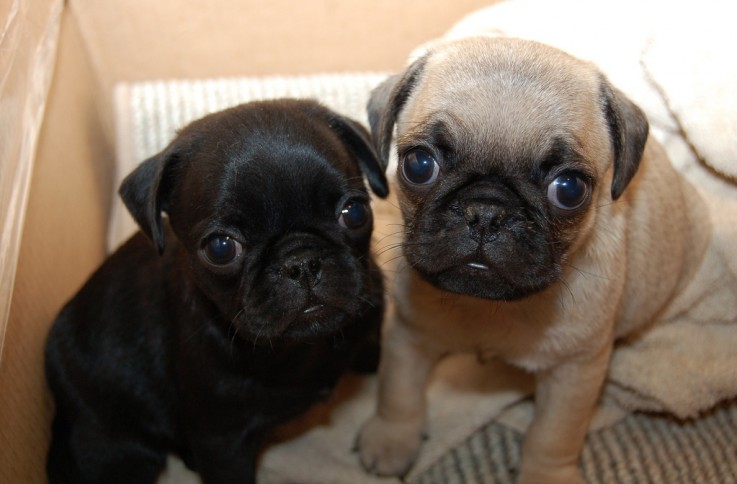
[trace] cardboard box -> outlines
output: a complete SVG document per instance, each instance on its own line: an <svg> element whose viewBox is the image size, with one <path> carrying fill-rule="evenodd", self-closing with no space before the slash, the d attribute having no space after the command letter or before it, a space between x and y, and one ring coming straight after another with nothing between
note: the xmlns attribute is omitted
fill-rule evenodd
<svg viewBox="0 0 737 484"><path fill-rule="evenodd" d="M161 79L185 79L362 71L395 71L402 67L409 52L418 44L436 37L469 12L493 2L489 0L324 0L296 1L214 0L207 2L128 0L7 0L0 5L0 177L0 342L0 483L45 483L45 460L52 406L43 375L43 349L47 331L59 309L106 256L107 227L114 190L116 152L113 92L117 83Z"/></svg>

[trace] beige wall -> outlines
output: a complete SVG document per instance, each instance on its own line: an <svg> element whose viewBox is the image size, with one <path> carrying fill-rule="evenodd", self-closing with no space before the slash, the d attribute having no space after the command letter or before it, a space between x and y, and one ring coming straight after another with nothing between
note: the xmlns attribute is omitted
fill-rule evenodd
<svg viewBox="0 0 737 484"><path fill-rule="evenodd" d="M111 98L111 89L115 82L148 80L156 78L194 78L249 75L318 73L338 71L391 70L399 69L414 46L440 35L465 14L494 2L494 0L268 0L151 1L145 0L70 0L69 4L77 19L107 103Z"/></svg>
<svg viewBox="0 0 737 484"><path fill-rule="evenodd" d="M44 483L44 464L51 404L43 381L42 354L46 333L54 315L104 257L105 226L109 205L113 145L112 88L116 82L158 78L282 74L399 69L413 46L439 35L464 14L493 2L485 0L278 0L213 0L206 2L175 0L67 0L55 74L34 168L3 357L0 363L0 483Z"/></svg>

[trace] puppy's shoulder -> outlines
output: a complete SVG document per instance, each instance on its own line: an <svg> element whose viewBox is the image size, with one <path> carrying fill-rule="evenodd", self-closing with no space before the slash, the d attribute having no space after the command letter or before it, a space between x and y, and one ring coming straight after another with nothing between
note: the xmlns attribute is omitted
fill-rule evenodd
<svg viewBox="0 0 737 484"><path fill-rule="evenodd" d="M176 247L173 243L166 254L160 255L150 240L139 231L107 258L63 308L55 321L49 339L51 343L56 338L90 339L102 337L105 333L121 333L114 328L122 325L132 328L161 317L166 313L167 299L172 292L168 286L174 281L181 280L178 276Z"/></svg>

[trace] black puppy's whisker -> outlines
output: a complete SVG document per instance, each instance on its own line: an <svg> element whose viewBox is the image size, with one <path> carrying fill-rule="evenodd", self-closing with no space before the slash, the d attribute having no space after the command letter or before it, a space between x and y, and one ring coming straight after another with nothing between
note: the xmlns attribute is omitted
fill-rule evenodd
<svg viewBox="0 0 737 484"><path fill-rule="evenodd" d="M377 306L377 303L368 297L361 294L360 294L355 298L357 299L369 307L373 308ZM343 311L346 312L347 314L347 311Z"/></svg>
<svg viewBox="0 0 737 484"><path fill-rule="evenodd" d="M237 319L244 314L245 310L245 308L241 308L230 321L231 325L235 325Z"/></svg>
<svg viewBox="0 0 737 484"><path fill-rule="evenodd" d="M408 268L409 264L406 260L403 253L398 253L398 254L387 259L381 262L382 269L385 273L389 273L396 274L402 272Z"/></svg>
<svg viewBox="0 0 737 484"><path fill-rule="evenodd" d="M236 338L238 334L239 328L237 325L231 324L231 328L233 329L232 334L230 341L230 345L231 357L232 359L234 355L236 350L235 347Z"/></svg>
<svg viewBox="0 0 737 484"><path fill-rule="evenodd" d="M376 244L380 244L387 240L388 239L397 238L401 238L403 234L403 231L398 231L400 232L395 232L386 234L382 237L376 240L375 242Z"/></svg>
<svg viewBox="0 0 737 484"><path fill-rule="evenodd" d="M425 241L405 242L407 241L402 242L402 248L405 250L410 249L414 247L426 247L431 246L433 245L433 241L427 240L429 241ZM430 261L425 261L428 262Z"/></svg>
<svg viewBox="0 0 737 484"><path fill-rule="evenodd" d="M259 329L256 334L253 340L252 346L252 350L256 351L258 341L262 333L262 331L263 330Z"/></svg>
<svg viewBox="0 0 737 484"><path fill-rule="evenodd" d="M233 356L235 340L237 336L240 326L236 320L245 312L245 308L241 308L231 320L229 327L229 333L232 333L231 339L230 341L231 357Z"/></svg>
<svg viewBox="0 0 737 484"><path fill-rule="evenodd" d="M404 257L404 253L400 253L396 255L389 258L381 263L383 271L384 270L391 270L392 267L394 262L400 260ZM389 266L391 267L386 267Z"/></svg>
<svg viewBox="0 0 737 484"><path fill-rule="evenodd" d="M386 244L391 245L395 244L400 243L403 237L403 232L398 232L390 233L375 242L377 245L382 244ZM393 240L397 242L389 242Z"/></svg>
<svg viewBox="0 0 737 484"><path fill-rule="evenodd" d="M378 248L375 255L380 256L392 251L399 250L403 249L403 244L401 243L394 243L396 244L392 244Z"/></svg>

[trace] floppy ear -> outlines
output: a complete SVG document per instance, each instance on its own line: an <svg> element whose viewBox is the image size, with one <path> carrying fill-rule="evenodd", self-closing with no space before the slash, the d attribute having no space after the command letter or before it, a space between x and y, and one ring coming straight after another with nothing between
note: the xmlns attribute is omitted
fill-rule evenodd
<svg viewBox="0 0 737 484"><path fill-rule="evenodd" d="M620 91L609 84L607 80L602 78L601 88L605 115L607 121L614 150L614 170L611 191L612 200L616 200L620 197L638 169L648 135L649 125L644 113Z"/></svg>
<svg viewBox="0 0 737 484"><path fill-rule="evenodd" d="M136 222L144 233L153 241L159 253L163 253L164 247L164 239L161 213L165 211L171 189L171 182L170 178L171 168L177 161L179 155L171 144L167 149L143 162L123 180L119 189L119 193L124 203Z"/></svg>
<svg viewBox="0 0 737 484"><path fill-rule="evenodd" d="M387 180L385 174L386 165L381 164L375 150L371 144L368 131L358 123L345 117L337 115L333 115L330 120L330 127L337 132L340 137L349 150L356 158L362 171L366 177L373 192L381 198L385 198L389 192Z"/></svg>
<svg viewBox="0 0 737 484"><path fill-rule="evenodd" d="M398 116L417 83L424 69L428 55L425 55L411 64L404 72L389 77L372 91L368 102L367 109L373 142L380 156L381 162L385 170L389 162L391 143L395 124Z"/></svg>

